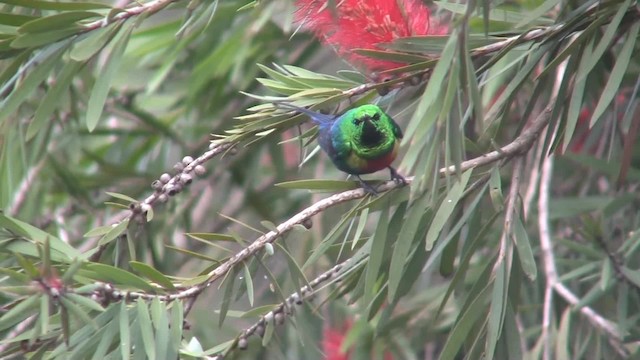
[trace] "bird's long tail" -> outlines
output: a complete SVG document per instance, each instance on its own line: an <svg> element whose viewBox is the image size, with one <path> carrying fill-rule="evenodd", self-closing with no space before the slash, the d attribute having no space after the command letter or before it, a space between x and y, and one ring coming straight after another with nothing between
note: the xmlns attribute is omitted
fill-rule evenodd
<svg viewBox="0 0 640 360"><path fill-rule="evenodd" d="M335 120L336 116L324 114L294 105L284 102L275 102L276 107L283 107L292 109L297 111L306 115L314 122L318 124L330 124Z"/></svg>

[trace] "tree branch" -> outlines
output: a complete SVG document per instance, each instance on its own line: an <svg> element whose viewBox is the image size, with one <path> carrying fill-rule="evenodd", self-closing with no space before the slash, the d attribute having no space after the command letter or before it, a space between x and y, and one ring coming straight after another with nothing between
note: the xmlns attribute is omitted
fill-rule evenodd
<svg viewBox="0 0 640 360"><path fill-rule="evenodd" d="M574 306L578 304L580 300L577 296L560 281L555 265L555 257L550 233L549 216L549 201L553 162L553 155L544 160L541 173L538 206L538 224L540 236L540 243L546 278L547 286L554 289L564 300ZM622 356L626 358L629 355L627 350L622 346L622 336L614 324L600 315L589 306L583 306L578 309L595 327L599 329L607 336L612 347ZM552 296L545 296L545 301L550 301ZM545 303L545 308L553 305ZM549 334L543 330L543 334Z"/></svg>

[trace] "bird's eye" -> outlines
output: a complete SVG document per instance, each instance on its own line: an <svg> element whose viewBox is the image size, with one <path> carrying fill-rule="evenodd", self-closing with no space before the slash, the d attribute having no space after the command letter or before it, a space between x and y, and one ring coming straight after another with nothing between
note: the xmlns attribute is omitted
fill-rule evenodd
<svg viewBox="0 0 640 360"><path fill-rule="evenodd" d="M353 121L353 123L357 126L359 126L363 121L363 120L358 118L354 118Z"/></svg>
<svg viewBox="0 0 640 360"><path fill-rule="evenodd" d="M370 118L374 121L376 121L380 119L380 114L378 113L374 113L374 115Z"/></svg>

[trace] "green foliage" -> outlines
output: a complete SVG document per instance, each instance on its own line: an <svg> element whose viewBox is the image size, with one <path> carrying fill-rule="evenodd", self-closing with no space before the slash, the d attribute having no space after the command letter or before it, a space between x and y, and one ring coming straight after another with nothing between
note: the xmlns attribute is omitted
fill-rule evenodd
<svg viewBox="0 0 640 360"><path fill-rule="evenodd" d="M636 192L640 178L638 150L640 69L640 16L633 0L571 2L548 1L435 3L439 15L451 25L449 35L402 38L373 50L355 49L358 54L407 64L378 74L379 82L339 61L326 61L328 52L290 22L294 4L289 1L139 1L118 9L107 2L28 0L0 0L0 306L0 356L63 359L248 357L321 359L328 328L343 332L342 348L358 359L390 353L397 359L637 358L638 354L640 291L640 220ZM314 144L317 130L304 122L306 117L274 105L278 100L333 113L374 101L386 109L405 129L398 169L411 181L406 188L373 174L380 195L368 195L334 169Z"/></svg>

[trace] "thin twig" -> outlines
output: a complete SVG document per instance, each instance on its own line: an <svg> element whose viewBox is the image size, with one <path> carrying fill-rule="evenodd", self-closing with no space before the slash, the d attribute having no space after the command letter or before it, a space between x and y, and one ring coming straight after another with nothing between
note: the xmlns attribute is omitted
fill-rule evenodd
<svg viewBox="0 0 640 360"><path fill-rule="evenodd" d="M122 11L110 17L108 16L101 20L94 21L86 24L82 27L84 32L88 32L102 28L116 22L125 20L138 15L145 14L152 15L173 3L180 1L181 0L153 0L153 1L129 8L122 9Z"/></svg>
<svg viewBox="0 0 640 360"><path fill-rule="evenodd" d="M233 147L233 142L222 142L212 143L210 149L195 159L191 160L186 164L183 164L184 167L173 176L163 174L160 179L153 182L158 185L156 191L139 203L131 204L130 211L123 211L113 218L113 223L119 223L126 220L138 218L142 222L146 221L145 217L148 211L150 211L156 202L166 202L169 197L173 197L190 184L196 171L196 168L218 155L222 154ZM107 243L98 247L97 251L90 257L89 261L97 261L106 247Z"/></svg>
<svg viewBox="0 0 640 360"><path fill-rule="evenodd" d="M540 236L540 245L544 266L547 286L552 288L566 301L574 306L578 304L580 299L567 288L559 279L555 264L555 257L550 233L549 216L549 201L553 162L553 155L544 160L542 167L538 204L538 224ZM599 329L607 336L612 347L622 356L626 358L629 352L621 345L622 337L619 331L614 324L600 315L589 306L581 306L579 310L595 327ZM551 307L551 304L545 304L545 307Z"/></svg>
<svg viewBox="0 0 640 360"><path fill-rule="evenodd" d="M518 157L514 163L512 177L510 187L509 195L505 211L505 215L502 236L501 236L499 252L493 270L495 274L497 268L508 258L507 264L510 268L511 262L511 255L509 251L511 242L513 237L513 225L514 217L517 213L516 207L519 194L519 190L523 165L523 157Z"/></svg>
<svg viewBox="0 0 640 360"><path fill-rule="evenodd" d="M302 305L304 301L311 300L316 293L320 290L318 286L330 280L346 274L358 267L367 256L358 256L349 258L343 262L336 265L327 271L313 279L309 283L287 297L284 302L280 303L272 310L262 315L258 321L251 326L241 331L236 340L225 352L227 354L231 351L237 348L244 350L247 345L248 338L253 335L257 335L261 337L264 335L265 327L272 322L277 325L282 323L285 317L293 314L294 305ZM214 360L222 360L226 355L221 354L213 357Z"/></svg>
<svg viewBox="0 0 640 360"><path fill-rule="evenodd" d="M38 319L38 315L32 315L23 320L16 325L4 338L4 342L0 344L0 353L1 353L14 343L6 340L12 339L18 336L30 328L33 323Z"/></svg>

